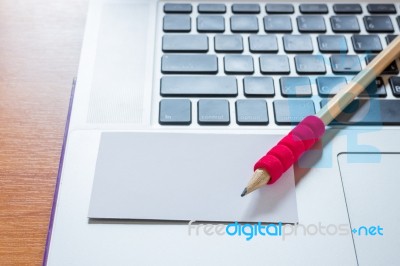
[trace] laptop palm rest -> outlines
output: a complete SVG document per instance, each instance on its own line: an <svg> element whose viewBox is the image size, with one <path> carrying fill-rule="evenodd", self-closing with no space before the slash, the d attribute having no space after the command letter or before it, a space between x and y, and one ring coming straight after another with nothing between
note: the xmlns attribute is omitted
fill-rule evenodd
<svg viewBox="0 0 400 266"><path fill-rule="evenodd" d="M273 185L265 187L243 198L239 197L252 172L252 168L257 159L261 156L282 137L278 135L236 134L155 133L125 132L105 132L101 136L89 211L89 218L190 221L188 220L230 222L234 221L245 222L273 222L296 223L298 220L293 170L289 169L282 178Z"/></svg>
<svg viewBox="0 0 400 266"><path fill-rule="evenodd" d="M397 225L400 220L400 195L399 191L400 187L400 177L398 169L398 164L400 160L400 154L340 154L338 157L348 211L349 218L353 232L353 239L358 260L360 265L396 265L400 260L400 255L399 251L400 247L400 227Z"/></svg>

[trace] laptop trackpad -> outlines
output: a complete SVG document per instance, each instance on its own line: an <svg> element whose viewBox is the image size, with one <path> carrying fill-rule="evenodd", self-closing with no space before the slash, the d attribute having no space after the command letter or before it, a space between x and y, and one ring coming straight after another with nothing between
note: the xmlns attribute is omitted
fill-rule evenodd
<svg viewBox="0 0 400 266"><path fill-rule="evenodd" d="M400 218L400 177L399 170L400 154L341 154L338 157L351 226L353 229L353 238L357 255L358 261L360 265L396 265L400 260L400 228L399 224Z"/></svg>
<svg viewBox="0 0 400 266"><path fill-rule="evenodd" d="M291 167L274 185L264 187L243 198L240 197L241 192L252 174L252 168L257 159L261 156L280 139L281 135L241 134L212 134L107 132L102 134L97 161L89 213L90 218L128 219L177 220L260 222L279 222L294 223L298 221L293 171Z"/></svg>

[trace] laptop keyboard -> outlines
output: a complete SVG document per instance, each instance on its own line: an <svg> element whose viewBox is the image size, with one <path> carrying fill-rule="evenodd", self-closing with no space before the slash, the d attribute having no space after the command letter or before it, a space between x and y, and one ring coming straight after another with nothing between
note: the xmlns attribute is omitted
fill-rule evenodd
<svg viewBox="0 0 400 266"><path fill-rule="evenodd" d="M250 126L292 125L301 121L305 116L314 114L367 64L398 34L400 25L400 5L387 4L218 4L161 3L162 14L161 29L160 99L158 109L158 122L162 125L210 125L225 126L229 125ZM345 111L331 124L382 125L400 125L400 82L397 59Z"/></svg>

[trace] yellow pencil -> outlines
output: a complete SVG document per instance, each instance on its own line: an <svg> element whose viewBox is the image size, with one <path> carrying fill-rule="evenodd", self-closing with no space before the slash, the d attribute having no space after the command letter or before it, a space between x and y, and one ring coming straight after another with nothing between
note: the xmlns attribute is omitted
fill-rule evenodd
<svg viewBox="0 0 400 266"><path fill-rule="evenodd" d="M345 86L314 116L307 117L262 158L255 164L255 171L250 181L241 194L242 197L263 186L268 183L275 182L306 150L310 149L313 144L321 138L325 131L325 127L334 119L372 82L382 73L384 69L390 65L394 60L400 56L400 36L398 36L365 67L350 83Z"/></svg>

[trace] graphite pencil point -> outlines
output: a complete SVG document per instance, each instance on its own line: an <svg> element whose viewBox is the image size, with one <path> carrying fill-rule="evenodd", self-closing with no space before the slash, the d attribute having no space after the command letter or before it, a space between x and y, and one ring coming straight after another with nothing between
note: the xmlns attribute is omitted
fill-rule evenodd
<svg viewBox="0 0 400 266"><path fill-rule="evenodd" d="M244 197L247 193L247 188L245 188L242 193L241 196L242 197Z"/></svg>

